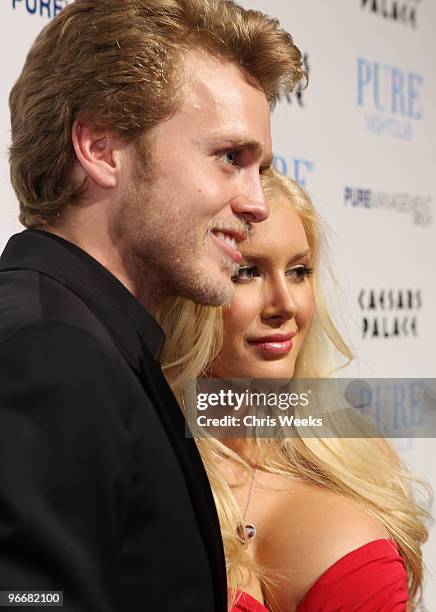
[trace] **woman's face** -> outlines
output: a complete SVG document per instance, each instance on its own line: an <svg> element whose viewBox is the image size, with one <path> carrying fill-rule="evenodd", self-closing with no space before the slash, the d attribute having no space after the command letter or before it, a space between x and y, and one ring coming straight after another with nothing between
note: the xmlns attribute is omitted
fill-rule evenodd
<svg viewBox="0 0 436 612"><path fill-rule="evenodd" d="M270 217L253 228L252 239L245 242L241 249L243 257L239 272L234 279L236 292L230 306L224 307L224 341L223 348L212 366L212 376L223 378L288 378L293 376L296 361L313 314L314 302L312 287L309 281L311 255L305 232L300 217L288 200L282 195L273 198Z"/></svg>

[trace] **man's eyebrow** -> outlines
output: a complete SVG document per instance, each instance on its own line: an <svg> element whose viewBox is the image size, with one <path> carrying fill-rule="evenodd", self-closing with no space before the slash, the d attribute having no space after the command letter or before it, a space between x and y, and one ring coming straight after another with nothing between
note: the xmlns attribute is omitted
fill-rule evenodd
<svg viewBox="0 0 436 612"><path fill-rule="evenodd" d="M220 146L242 150L248 150L254 154L256 160L262 159L265 147L259 142L255 140L249 139L233 135L218 134L212 135L207 139L210 144L217 144ZM269 168L272 164L273 160L272 155L268 155L262 164L262 168L265 169Z"/></svg>

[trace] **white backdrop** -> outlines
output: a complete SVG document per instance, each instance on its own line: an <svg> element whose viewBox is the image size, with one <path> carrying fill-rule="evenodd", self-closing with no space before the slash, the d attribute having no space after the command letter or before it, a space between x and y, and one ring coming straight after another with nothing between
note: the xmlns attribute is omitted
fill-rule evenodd
<svg viewBox="0 0 436 612"><path fill-rule="evenodd" d="M436 310L436 290L434 264L436 260L435 185L434 176L436 129L436 76L433 63L436 55L436 3L430 0L257 0L241 0L244 7L259 9L279 18L305 55L310 77L309 89L280 102L273 114L273 133L276 168L301 181L330 228L333 267L341 288L338 305L333 313L348 337L358 358L346 376L436 378L436 368L432 350L436 344L436 328L432 318ZM19 230L16 201L10 186L7 153L9 133L8 93L19 72L30 44L40 29L71 0L0 0L0 51L2 59L2 78L0 82L0 250L11 234ZM436 491L436 464L433 439L410 439L395 442L404 459L421 476L430 481ZM436 535L434 531L423 553L429 570L424 600L425 610L436 610Z"/></svg>

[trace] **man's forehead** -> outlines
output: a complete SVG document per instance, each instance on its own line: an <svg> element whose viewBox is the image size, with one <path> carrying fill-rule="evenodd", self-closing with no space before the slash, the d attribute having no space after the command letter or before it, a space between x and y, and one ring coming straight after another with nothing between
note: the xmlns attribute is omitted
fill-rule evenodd
<svg viewBox="0 0 436 612"><path fill-rule="evenodd" d="M234 62L224 57L220 57L200 48L192 48L183 52L180 58L180 65L182 73L189 80L195 80L198 76L209 72L211 73L224 70L229 73L234 73L234 75L244 75L243 70Z"/></svg>
<svg viewBox="0 0 436 612"><path fill-rule="evenodd" d="M269 165L271 154L270 116L268 102L264 92L257 83L252 82L238 66L228 60L215 57L205 52L191 50L183 55L184 66L182 86L180 92L180 104L176 113L179 122L183 123L186 129L192 129L191 139L203 147L230 147L249 150L258 158L267 160L263 165Z"/></svg>
<svg viewBox="0 0 436 612"><path fill-rule="evenodd" d="M253 78L248 75L235 63L225 58L220 58L200 50L189 50L182 55L181 66L182 100L196 96L207 102L214 103L217 107L221 104L226 106L230 103L243 102L243 98L248 96L258 98L259 104L268 105L265 93L259 83Z"/></svg>

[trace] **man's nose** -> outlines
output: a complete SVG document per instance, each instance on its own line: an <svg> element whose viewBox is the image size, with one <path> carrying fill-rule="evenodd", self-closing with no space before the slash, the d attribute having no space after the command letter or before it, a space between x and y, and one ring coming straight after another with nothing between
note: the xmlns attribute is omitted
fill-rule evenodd
<svg viewBox="0 0 436 612"><path fill-rule="evenodd" d="M231 202L231 206L234 213L238 216L243 218L250 223L255 223L263 221L268 218L270 211L263 189L260 175L256 172L256 176L247 181L244 186L243 193L238 194Z"/></svg>

